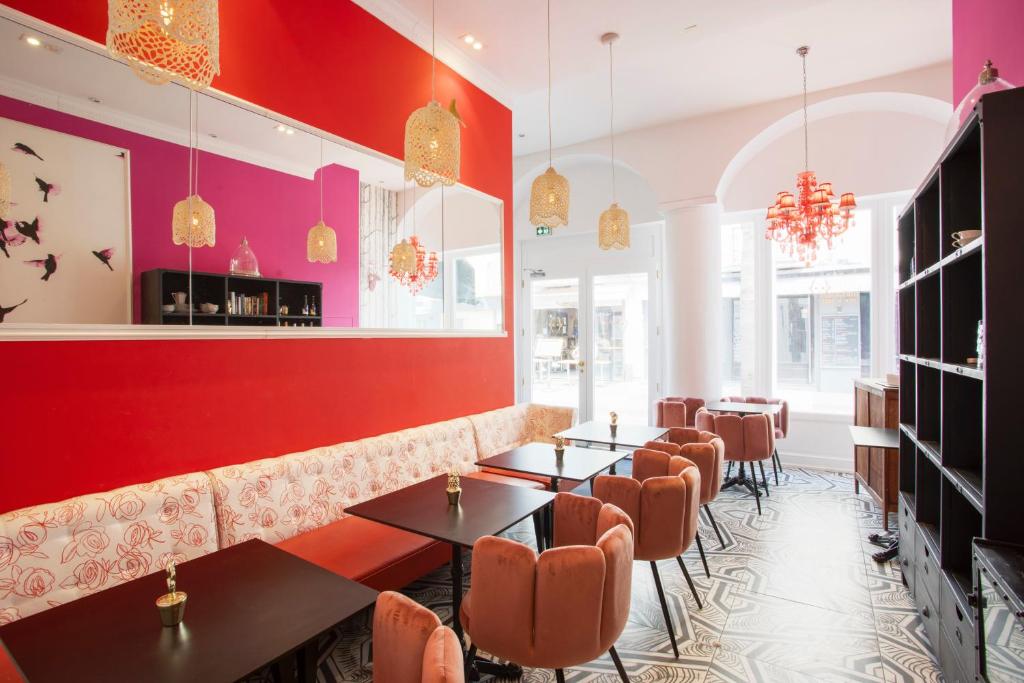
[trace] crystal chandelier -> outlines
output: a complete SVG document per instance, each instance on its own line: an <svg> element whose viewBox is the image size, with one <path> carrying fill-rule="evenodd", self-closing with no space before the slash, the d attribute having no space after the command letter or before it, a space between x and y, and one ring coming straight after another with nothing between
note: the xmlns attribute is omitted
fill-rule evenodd
<svg viewBox="0 0 1024 683"><path fill-rule="evenodd" d="M439 182L445 185L453 185L458 181L460 173L460 120L451 112L442 108L435 98L435 77L436 63L435 50L436 30L434 26L434 2L432 2L431 88L431 101L411 114L406 123L404 143L405 177L406 181L414 181L422 187L429 187Z"/></svg>
<svg viewBox="0 0 1024 683"><path fill-rule="evenodd" d="M796 50L802 61L803 71L803 118L805 161L805 170L797 175L797 196L788 191L778 192L774 204L767 209L765 238L777 241L786 253L801 260L807 265L814 261L822 244L831 249L833 239L847 231L853 225L853 210L856 206L854 193L843 193L837 203L833 202L835 195L831 182L818 183L815 172L809 170L806 57L810 47L802 46Z"/></svg>
<svg viewBox="0 0 1024 683"><path fill-rule="evenodd" d="M160 85L174 79L193 89L202 89L209 86L214 76L220 74L219 55L219 24L217 0L108 0L108 27L105 44L111 56L130 65L140 77L151 83Z"/></svg>
<svg viewBox="0 0 1024 683"><path fill-rule="evenodd" d="M609 58L610 126L612 186L613 204L601 214L599 220L598 237L599 247L604 250L608 250L612 248L623 249L630 247L630 227L628 213L617 204L614 133L613 43L620 37L617 33L612 32L604 34L601 38L602 43L608 45L609 51Z"/></svg>
<svg viewBox="0 0 1024 683"><path fill-rule="evenodd" d="M175 204L172 215L172 240L175 245L185 244L193 248L207 246L214 247L216 240L216 225L214 208L198 195L198 102L194 92L190 92L189 169L189 195ZM196 110L193 115L193 103Z"/></svg>
<svg viewBox="0 0 1024 683"><path fill-rule="evenodd" d="M307 258L308 262L332 263L337 261L337 238L334 229L326 225L323 219L323 192L324 178L326 171L323 158L323 138L320 138L320 166L319 170L320 218L317 224L311 227L307 234Z"/></svg>
<svg viewBox="0 0 1024 683"><path fill-rule="evenodd" d="M557 173L552 165L552 128L551 105L552 82L551 75L551 35L550 0L547 1L547 51L548 73L548 112L549 146L549 168L533 181L531 189L530 212L530 223L538 227L537 234L550 234L552 228L568 224L569 194L569 182L565 177ZM542 233L539 228L548 228Z"/></svg>
<svg viewBox="0 0 1024 683"><path fill-rule="evenodd" d="M389 273L410 290L413 295L417 294L438 276L438 256L436 251L428 251L415 234L407 239L403 240L394 247L391 252Z"/></svg>

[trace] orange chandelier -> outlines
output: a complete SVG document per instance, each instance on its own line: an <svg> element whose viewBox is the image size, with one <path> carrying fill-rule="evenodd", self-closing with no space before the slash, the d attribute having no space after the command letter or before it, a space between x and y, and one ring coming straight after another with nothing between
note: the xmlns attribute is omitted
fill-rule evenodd
<svg viewBox="0 0 1024 683"><path fill-rule="evenodd" d="M803 101L805 170L797 175L797 194L787 191L777 193L774 204L769 207L767 213L766 239L777 241L785 253L798 258L808 265L817 257L818 250L823 244L831 249L833 239L847 231L853 225L853 210L856 206L854 193L843 193L838 202L834 202L835 194L830 182L818 183L816 174L808 169L808 128L806 58L810 47L802 46L797 51L803 62Z"/></svg>

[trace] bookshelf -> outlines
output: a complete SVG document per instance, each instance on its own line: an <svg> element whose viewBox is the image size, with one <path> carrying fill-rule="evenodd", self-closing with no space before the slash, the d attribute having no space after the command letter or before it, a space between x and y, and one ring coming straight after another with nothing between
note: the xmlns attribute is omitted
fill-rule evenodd
<svg viewBox="0 0 1024 683"><path fill-rule="evenodd" d="M193 272L191 276L192 286L192 299L195 304L210 303L219 305L217 313L208 314L195 310L192 314L192 325L249 326L322 326L322 283ZM189 291L189 272L181 270L156 269L142 272L142 321L146 324L189 325L189 312L163 312L160 305L172 303L171 292ZM260 308L228 307L229 299L232 293L259 302ZM306 300L316 302L317 316L300 314ZM280 313L283 305L288 307L288 315Z"/></svg>
<svg viewBox="0 0 1024 683"><path fill-rule="evenodd" d="M1015 400L1024 387L1024 357L1019 348L1024 317L1019 313L1024 286L1020 210L1015 204L1024 194L1024 178L1017 169L1024 154L1024 88L986 95L952 140L898 220L898 313L900 394L900 563L946 681L976 681L977 657L973 541L977 538L1012 544L1024 543L1019 501L1024 480L1024 463L1017 424L1021 419ZM985 333L984 367L968 364L967 359L976 355L978 321L983 321ZM950 234L964 229L983 229L982 237L958 249Z"/></svg>

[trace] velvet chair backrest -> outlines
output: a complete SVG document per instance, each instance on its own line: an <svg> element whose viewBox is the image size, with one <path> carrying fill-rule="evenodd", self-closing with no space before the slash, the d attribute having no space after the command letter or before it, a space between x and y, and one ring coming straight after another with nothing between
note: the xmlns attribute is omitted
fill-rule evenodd
<svg viewBox="0 0 1024 683"><path fill-rule="evenodd" d="M703 398L670 396L657 402L656 406L657 410L658 421L657 426L670 427L690 427L694 426L694 416L699 408L704 407L705 403ZM685 408L685 421L663 419L660 405L665 402L669 403L682 404Z"/></svg>
<svg viewBox="0 0 1024 683"><path fill-rule="evenodd" d="M788 403L785 399L760 397L754 396L748 396L746 397L724 397L723 401L741 402L763 404L777 404L781 405L780 410L774 414L773 419L774 427L781 432L780 438L784 438L788 435L789 423L789 414Z"/></svg>
<svg viewBox="0 0 1024 683"><path fill-rule="evenodd" d="M575 525L561 536L561 540L585 536L584 520L591 519L591 541L552 548L538 556L532 548L500 537L484 537L474 545L469 623L471 640L482 650L528 667L561 669L587 662L604 654L621 634L629 615L633 554L632 526L624 512L596 501L587 503L583 497L561 492L556 498L555 525L557 542L560 526ZM613 524L598 536L594 537L601 528Z"/></svg>
<svg viewBox="0 0 1024 683"><path fill-rule="evenodd" d="M742 417L732 414L715 414L703 409L698 412L695 419L698 430L715 434L722 440L724 447L724 459L735 461L749 460L746 453Z"/></svg>
<svg viewBox="0 0 1024 683"><path fill-rule="evenodd" d="M692 428L670 428L667 441L678 450L671 454L677 454L695 463L700 471L701 479L701 504L706 504L715 499L720 491L722 482L722 466L725 455L725 443L717 434ZM666 442L649 441L643 447L663 451L661 444Z"/></svg>
<svg viewBox="0 0 1024 683"><path fill-rule="evenodd" d="M378 596L373 617L373 644L374 654L373 683L461 683L464 679L462 651L454 632L441 624L440 620L433 612L400 593L385 591Z"/></svg>

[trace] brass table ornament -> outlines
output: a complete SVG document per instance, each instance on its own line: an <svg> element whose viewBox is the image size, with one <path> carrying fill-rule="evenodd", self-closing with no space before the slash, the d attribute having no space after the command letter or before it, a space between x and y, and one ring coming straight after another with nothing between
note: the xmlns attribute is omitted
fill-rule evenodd
<svg viewBox="0 0 1024 683"><path fill-rule="evenodd" d="M446 491L449 505L454 506L459 505L462 490L460 484L460 477L457 470L452 470L448 475L448 483Z"/></svg>
<svg viewBox="0 0 1024 683"><path fill-rule="evenodd" d="M554 448L556 459L556 463L560 464L562 463L565 450L565 446L566 442L565 438L556 435L554 443Z"/></svg>
<svg viewBox="0 0 1024 683"><path fill-rule="evenodd" d="M157 598L156 603L163 626L168 627L178 626L182 622L187 599L187 593L176 590L176 567L173 561L168 564L166 571L167 576L166 581L169 592Z"/></svg>
<svg viewBox="0 0 1024 683"><path fill-rule="evenodd" d="M612 411L610 414L610 432L612 437L615 437L617 433L617 423L618 417L616 412Z"/></svg>

